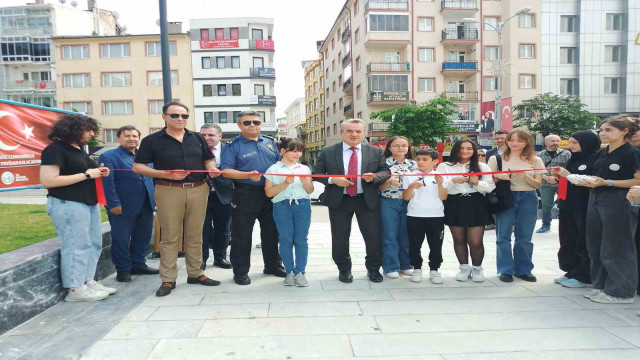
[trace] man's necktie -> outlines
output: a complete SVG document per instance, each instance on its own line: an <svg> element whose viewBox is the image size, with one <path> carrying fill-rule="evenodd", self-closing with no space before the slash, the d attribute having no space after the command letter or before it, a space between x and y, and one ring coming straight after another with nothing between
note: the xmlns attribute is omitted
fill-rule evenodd
<svg viewBox="0 0 640 360"><path fill-rule="evenodd" d="M358 175L358 164L357 147L351 147L352 153L349 161L348 170L348 175ZM353 182L353 185L347 187L347 194L353 197L357 192L357 177L350 177L349 180Z"/></svg>

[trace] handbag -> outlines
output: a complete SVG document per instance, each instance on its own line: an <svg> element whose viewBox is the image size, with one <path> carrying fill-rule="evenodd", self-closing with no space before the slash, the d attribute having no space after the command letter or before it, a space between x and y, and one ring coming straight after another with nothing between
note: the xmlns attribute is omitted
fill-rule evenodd
<svg viewBox="0 0 640 360"><path fill-rule="evenodd" d="M492 214L497 214L509 209L513 207L513 195L510 188L510 181L500 180L496 185L495 189L486 195L487 200L489 208L489 212ZM500 155L496 154L496 159L498 171L502 171L502 159Z"/></svg>

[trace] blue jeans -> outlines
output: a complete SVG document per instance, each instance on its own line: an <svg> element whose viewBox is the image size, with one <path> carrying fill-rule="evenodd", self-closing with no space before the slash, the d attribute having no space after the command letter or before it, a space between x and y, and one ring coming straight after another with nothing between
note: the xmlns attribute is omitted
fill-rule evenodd
<svg viewBox="0 0 640 360"><path fill-rule="evenodd" d="M97 265L102 248L102 236L100 210L98 205L87 205L83 203L58 199L50 196L47 200L47 212L55 226L61 241L61 265L60 263L63 287L68 288L81 287L85 281L94 280Z"/></svg>
<svg viewBox="0 0 640 360"><path fill-rule="evenodd" d="M311 211L310 200L306 199L301 199L290 201L287 199L273 204L273 218L278 231L280 257L287 273L292 272L299 274L305 272L308 254L308 245L307 241L309 229L311 221ZM295 244L295 265L294 263L293 248Z"/></svg>
<svg viewBox="0 0 640 360"><path fill-rule="evenodd" d="M409 241L407 229L407 202L402 199L393 199L384 197L380 197L380 208L382 236L383 271L386 274L400 270L407 270L412 268L409 253Z"/></svg>
<svg viewBox="0 0 640 360"><path fill-rule="evenodd" d="M532 260L533 248L532 237L536 222L538 205L537 196L535 191L512 191L513 197L513 207L496 215L497 255L497 269L499 274L508 274L518 276L531 274L532 270L534 266ZM511 243L511 236L513 232L515 236L515 241L512 250Z"/></svg>
<svg viewBox="0 0 640 360"><path fill-rule="evenodd" d="M558 188L557 187L543 186L540 189L541 200L542 204L542 226L549 228L552 220L552 210L554 203L554 197L557 192Z"/></svg>

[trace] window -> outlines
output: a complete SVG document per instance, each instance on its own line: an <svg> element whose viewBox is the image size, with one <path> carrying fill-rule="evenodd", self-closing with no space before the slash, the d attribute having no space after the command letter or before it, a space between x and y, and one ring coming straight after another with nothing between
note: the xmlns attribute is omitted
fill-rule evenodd
<svg viewBox="0 0 640 360"><path fill-rule="evenodd" d="M232 114L233 118L232 116L232 122L237 122L238 116L241 112L242 111L233 111Z"/></svg>
<svg viewBox="0 0 640 360"><path fill-rule="evenodd" d="M622 47L618 45L612 46L613 45L609 45L605 46L605 62L614 63L620 62L622 57Z"/></svg>
<svg viewBox="0 0 640 360"><path fill-rule="evenodd" d="M498 78L496 77L485 77L484 82L484 90L487 91L495 91L497 90L498 82Z"/></svg>
<svg viewBox="0 0 640 360"><path fill-rule="evenodd" d="M519 24L520 28L534 28L535 26L535 15L533 14L523 14L519 15Z"/></svg>
<svg viewBox="0 0 640 360"><path fill-rule="evenodd" d="M264 66L264 58L262 57L253 57L253 67L256 68L263 68Z"/></svg>
<svg viewBox="0 0 640 360"><path fill-rule="evenodd" d="M104 129L104 134L105 142L108 143L113 143L117 142L116 136L117 138L117 133L118 129Z"/></svg>
<svg viewBox="0 0 640 360"><path fill-rule="evenodd" d="M149 103L149 114L162 114L162 108L164 104L164 101L162 100L150 100Z"/></svg>
<svg viewBox="0 0 640 360"><path fill-rule="evenodd" d="M232 96L241 96L241 84L232 84Z"/></svg>
<svg viewBox="0 0 640 360"><path fill-rule="evenodd" d="M535 45L531 44L523 44L519 45L519 58L526 59L530 59L535 58Z"/></svg>
<svg viewBox="0 0 640 360"><path fill-rule="evenodd" d="M361 98L362 94L362 92L361 85L357 85L356 90L356 98L359 99Z"/></svg>
<svg viewBox="0 0 640 360"><path fill-rule="evenodd" d="M331 70L334 71L335 71L335 60L332 60L332 65Z"/></svg>
<svg viewBox="0 0 640 360"><path fill-rule="evenodd" d="M371 75L369 78L369 87L370 91L379 91L400 92L404 92L408 91L408 75Z"/></svg>
<svg viewBox="0 0 640 360"><path fill-rule="evenodd" d="M231 56L231 67L234 68L240 68L240 57L238 56Z"/></svg>
<svg viewBox="0 0 640 360"><path fill-rule="evenodd" d="M230 33L231 39L239 39L239 29L237 28L230 28Z"/></svg>
<svg viewBox="0 0 640 360"><path fill-rule="evenodd" d="M209 40L209 30L207 29L200 29L200 33L202 41L203 40Z"/></svg>
<svg viewBox="0 0 640 360"><path fill-rule="evenodd" d="M209 57L202 57L201 60L202 65L202 69L211 69L211 58Z"/></svg>
<svg viewBox="0 0 640 360"><path fill-rule="evenodd" d="M161 56L161 43L159 42L147 42L146 45L146 56ZM169 43L169 52L170 56L174 56L177 55L176 41L172 41L170 42Z"/></svg>
<svg viewBox="0 0 640 360"><path fill-rule="evenodd" d="M224 69L225 67L225 58L223 57L216 57L216 68L220 69Z"/></svg>
<svg viewBox="0 0 640 360"><path fill-rule="evenodd" d="M101 44L101 58L109 58L130 57L130 45L127 43L123 44Z"/></svg>
<svg viewBox="0 0 640 360"><path fill-rule="evenodd" d="M360 33L359 29L360 28L356 29L354 35L355 39L355 43L358 43L360 39Z"/></svg>
<svg viewBox="0 0 640 360"><path fill-rule="evenodd" d="M221 123L228 123L228 113L226 112L218 112L218 122Z"/></svg>
<svg viewBox="0 0 640 360"><path fill-rule="evenodd" d="M621 78L605 78L605 93L608 94L620 94L621 92Z"/></svg>
<svg viewBox="0 0 640 360"><path fill-rule="evenodd" d="M163 82L162 71L150 71L147 73L148 79L148 86L162 86ZM177 85L178 83L178 71L173 69L170 73L171 79L171 84L173 85Z"/></svg>
<svg viewBox="0 0 640 360"><path fill-rule="evenodd" d="M222 28L215 28L214 31L216 40L223 40L224 38L224 29Z"/></svg>
<svg viewBox="0 0 640 360"><path fill-rule="evenodd" d="M404 32L409 31L409 16L407 15L374 14L370 13L368 17L368 24L370 32Z"/></svg>
<svg viewBox="0 0 640 360"><path fill-rule="evenodd" d="M433 31L433 23L434 19L432 18L418 18L418 31L422 31L429 32Z"/></svg>
<svg viewBox="0 0 640 360"><path fill-rule="evenodd" d="M262 122L266 122L266 113L263 111L258 111L258 112L260 116L260 118Z"/></svg>
<svg viewBox="0 0 640 360"><path fill-rule="evenodd" d="M560 79L560 94L563 95L570 95L577 96L579 93L578 83L578 79Z"/></svg>
<svg viewBox="0 0 640 360"><path fill-rule="evenodd" d="M252 37L252 39L256 39L263 40L263 30L261 29L251 29Z"/></svg>
<svg viewBox="0 0 640 360"><path fill-rule="evenodd" d="M333 124L333 133L336 134L337 134L337 124Z"/></svg>
<svg viewBox="0 0 640 360"><path fill-rule="evenodd" d="M609 13L607 14L606 15L606 30L615 31L625 30L624 29L624 25L623 23L624 19L623 14Z"/></svg>
<svg viewBox="0 0 640 360"><path fill-rule="evenodd" d="M63 52L63 60L88 59L89 57L89 47L86 45L80 45L76 46L62 46Z"/></svg>
<svg viewBox="0 0 640 360"><path fill-rule="evenodd" d="M261 84L254 84L254 95L265 95L265 85Z"/></svg>
<svg viewBox="0 0 640 360"><path fill-rule="evenodd" d="M485 49L485 58L483 58L487 61L498 60L498 47L492 46L486 46Z"/></svg>
<svg viewBox="0 0 640 360"><path fill-rule="evenodd" d="M484 30L487 31L494 31L497 29L499 21L499 17L485 17L484 23L488 23L484 25Z"/></svg>
<svg viewBox="0 0 640 360"><path fill-rule="evenodd" d="M356 63L355 61L356 67L356 71L359 71L361 67L361 60L359 55L356 59Z"/></svg>
<svg viewBox="0 0 640 360"><path fill-rule="evenodd" d="M531 89L535 88L535 76L533 75L520 75L519 78L519 88L526 89Z"/></svg>
<svg viewBox="0 0 640 360"><path fill-rule="evenodd" d="M332 39L331 42L331 50L334 50L335 48L335 39Z"/></svg>
<svg viewBox="0 0 640 360"><path fill-rule="evenodd" d="M212 85L208 84L210 85L203 85L203 96L206 97L211 97L213 94L212 89L213 89Z"/></svg>
<svg viewBox="0 0 640 360"><path fill-rule="evenodd" d="M334 102L332 106L333 113L335 114L337 110L335 109L337 109L336 106L336 102Z"/></svg>
<svg viewBox="0 0 640 360"><path fill-rule="evenodd" d="M102 87L124 87L131 86L131 73L102 73Z"/></svg>
<svg viewBox="0 0 640 360"><path fill-rule="evenodd" d="M204 112L204 123L213 123L213 112Z"/></svg>
<svg viewBox="0 0 640 360"><path fill-rule="evenodd" d="M574 15L562 15L560 16L561 24L561 32L577 32L578 30L578 17Z"/></svg>
<svg viewBox="0 0 640 360"><path fill-rule="evenodd" d="M359 4L358 0L355 0L354 3L354 15L358 13L359 11Z"/></svg>
<svg viewBox="0 0 640 360"><path fill-rule="evenodd" d="M332 84L332 90L334 94L336 91L336 83L335 80Z"/></svg>
<svg viewBox="0 0 640 360"><path fill-rule="evenodd" d="M218 84L217 87L217 95L220 96L227 96L227 93L226 84Z"/></svg>
<svg viewBox="0 0 640 360"><path fill-rule="evenodd" d="M576 64L578 63L577 58L577 49L574 47L561 47L560 50L560 63L563 64Z"/></svg>
<svg viewBox="0 0 640 360"><path fill-rule="evenodd" d="M90 87L90 74L64 74L63 77L64 84L63 88L81 88Z"/></svg>
<svg viewBox="0 0 640 360"><path fill-rule="evenodd" d="M420 78L419 81L419 92L434 92L435 79L431 78Z"/></svg>
<svg viewBox="0 0 640 360"><path fill-rule="evenodd" d="M64 109L70 111L81 112L87 114L87 115L92 114L92 106L91 102L66 102L68 103L64 103Z"/></svg>
<svg viewBox="0 0 640 360"><path fill-rule="evenodd" d="M364 114L362 112L358 112L357 114L357 118L359 119L363 119L362 115Z"/></svg>
<svg viewBox="0 0 640 360"><path fill-rule="evenodd" d="M103 101L103 111L104 115L128 115L132 114L132 101L128 100L129 101Z"/></svg>
<svg viewBox="0 0 640 360"><path fill-rule="evenodd" d="M433 62L434 60L434 51L436 51L432 48L419 48L418 51L418 61L421 62Z"/></svg>

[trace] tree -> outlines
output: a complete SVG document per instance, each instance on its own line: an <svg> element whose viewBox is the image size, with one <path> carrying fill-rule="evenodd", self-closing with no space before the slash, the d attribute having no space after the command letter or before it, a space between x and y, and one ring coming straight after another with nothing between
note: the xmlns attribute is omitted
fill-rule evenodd
<svg viewBox="0 0 640 360"><path fill-rule="evenodd" d="M544 94L539 94L532 98L524 101L520 104L514 107L515 112L514 121L516 126L522 126L527 128L531 131L546 136L550 134L554 134L566 139L573 133L577 131L594 129L599 118L588 112L585 104L581 103L577 97L556 95L549 93Z"/></svg>
<svg viewBox="0 0 640 360"><path fill-rule="evenodd" d="M417 105L411 104L391 108L370 114L371 119L379 119L390 124L388 130L389 136L404 136L410 139L415 146L419 146L420 143L426 143L432 146L438 142L446 138L449 132L454 132L458 130L451 126L451 116L458 113L457 107L453 101L442 96L440 96L429 101L429 102Z"/></svg>

